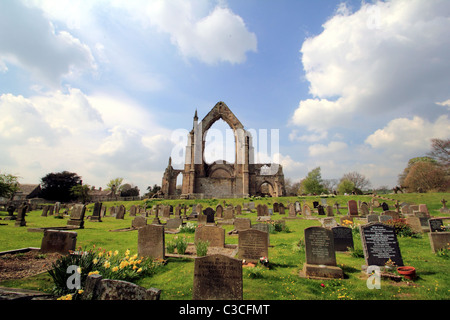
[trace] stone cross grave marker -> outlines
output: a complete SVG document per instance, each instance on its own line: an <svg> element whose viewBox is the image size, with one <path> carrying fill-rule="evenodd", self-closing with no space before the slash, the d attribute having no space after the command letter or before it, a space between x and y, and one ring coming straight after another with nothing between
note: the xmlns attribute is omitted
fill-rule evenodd
<svg viewBox="0 0 450 320"><path fill-rule="evenodd" d="M208 256L195 258L194 267L194 275L192 296L193 300L243 300L243 289L242 264L241 260L218 254Z"/></svg>
<svg viewBox="0 0 450 320"><path fill-rule="evenodd" d="M384 266L389 259L393 261L396 266L403 266L403 262L397 238L394 227L379 222L369 223L369 224L360 226L360 234L363 247L364 255L367 266L375 265L378 266Z"/></svg>
<svg viewBox="0 0 450 320"><path fill-rule="evenodd" d="M74 251L76 247L77 236L76 232L63 231L59 230L44 230L44 235L42 239L41 245L40 252L45 253L52 253L69 254L69 251Z"/></svg>
<svg viewBox="0 0 450 320"><path fill-rule="evenodd" d="M254 229L247 229L239 232L238 245L238 257L245 260L252 261L258 261L262 256L268 258L268 253L269 233Z"/></svg>
<svg viewBox="0 0 450 320"><path fill-rule="evenodd" d="M138 233L138 256L157 258L161 259L165 259L165 239L164 226L151 224L139 228Z"/></svg>

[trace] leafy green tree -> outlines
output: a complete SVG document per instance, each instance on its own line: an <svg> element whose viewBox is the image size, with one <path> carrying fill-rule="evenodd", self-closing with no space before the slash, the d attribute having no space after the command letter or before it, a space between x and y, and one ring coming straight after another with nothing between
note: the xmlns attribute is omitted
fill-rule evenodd
<svg viewBox="0 0 450 320"><path fill-rule="evenodd" d="M1 174L0 172L0 197L3 197L8 199L12 199L14 195L18 190L19 188L18 177L11 174Z"/></svg>
<svg viewBox="0 0 450 320"><path fill-rule="evenodd" d="M355 184L351 181L347 179L342 179L338 186L338 193L342 195L347 193L348 194L352 193L353 192L355 188Z"/></svg>
<svg viewBox="0 0 450 320"><path fill-rule="evenodd" d="M84 203L88 202L90 198L89 192L91 188L89 185L83 185L79 184L79 185L74 186L71 188L71 192L74 197L75 197L80 201Z"/></svg>
<svg viewBox="0 0 450 320"><path fill-rule="evenodd" d="M107 184L107 190L112 190L115 194L120 192L122 190L123 186L122 184L124 179L120 177L113 179L111 179Z"/></svg>
<svg viewBox="0 0 450 320"><path fill-rule="evenodd" d="M300 186L300 193L305 194L320 194L327 191L323 185L322 177L321 176L320 167L318 167L308 172L308 173L306 177L301 181Z"/></svg>
<svg viewBox="0 0 450 320"><path fill-rule="evenodd" d="M82 183L81 177L76 174L66 171L58 173L50 173L45 176L41 179L42 189L41 193L41 197L48 200L52 200L64 202L69 202L78 198L71 191L72 187L83 184Z"/></svg>

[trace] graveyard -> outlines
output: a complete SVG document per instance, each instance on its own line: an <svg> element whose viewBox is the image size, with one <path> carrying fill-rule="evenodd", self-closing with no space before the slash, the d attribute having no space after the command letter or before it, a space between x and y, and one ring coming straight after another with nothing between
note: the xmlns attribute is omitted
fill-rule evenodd
<svg viewBox="0 0 450 320"><path fill-rule="evenodd" d="M158 262L150 274L131 281L140 291L132 296L138 299L157 290L159 300L206 300L210 299L243 300L441 300L450 298L450 245L448 241L450 214L442 200L450 198L450 193L410 193L385 195L378 197L367 195L283 197L181 200L168 200L160 199L102 203L103 212L98 204L79 205L49 215L46 208L37 208L28 212L23 216L18 211L16 220L8 219L9 212L0 211L0 265L2 269L0 287L35 291L50 294L55 283L48 271L57 258L53 249L58 248L63 256L75 252L91 251L100 258L103 253L114 252L141 260L146 255ZM6 266L15 264L20 258L25 259L18 264L34 266L6 276ZM397 267L413 267L416 273L411 277L403 275ZM201 255L196 243L207 243L207 251ZM378 266L379 273L368 273L371 266ZM108 281L104 274L97 275L99 281ZM369 280L378 275L379 283ZM32 256L26 248L34 248Z"/></svg>

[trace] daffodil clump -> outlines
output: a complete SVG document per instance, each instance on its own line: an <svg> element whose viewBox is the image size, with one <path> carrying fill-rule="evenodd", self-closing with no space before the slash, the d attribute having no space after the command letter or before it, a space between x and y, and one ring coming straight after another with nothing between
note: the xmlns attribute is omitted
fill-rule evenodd
<svg viewBox="0 0 450 320"><path fill-rule="evenodd" d="M62 257L55 262L52 269L49 272L54 282L54 293L60 297L59 300L76 300L82 295L85 282L88 276L94 274L99 274L105 279L109 279L122 280L132 282L140 278L151 276L155 271L158 266L163 265L160 261L149 258L140 257L136 254L132 254L128 248L124 253L120 254L118 250L112 251L107 251L101 248L95 249L95 245L93 249L87 250L81 250ZM72 266L77 266L76 273L80 280L80 287L76 288L69 288L67 284L73 274L67 273L68 268Z"/></svg>

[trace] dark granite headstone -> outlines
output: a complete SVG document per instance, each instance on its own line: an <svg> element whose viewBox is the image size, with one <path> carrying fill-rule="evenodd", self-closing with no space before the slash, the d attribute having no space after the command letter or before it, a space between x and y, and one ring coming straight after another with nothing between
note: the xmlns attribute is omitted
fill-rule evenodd
<svg viewBox="0 0 450 320"><path fill-rule="evenodd" d="M354 247L353 237L351 228L341 226L337 226L332 228L331 228L334 238L334 243L335 251L348 251L350 247L352 250Z"/></svg>
<svg viewBox="0 0 450 320"><path fill-rule="evenodd" d="M382 223L376 222L361 226L360 227L360 233L364 251L365 261L368 266L373 265L384 266L389 259L393 261L396 266L403 266L403 262L397 238L394 227Z"/></svg>

